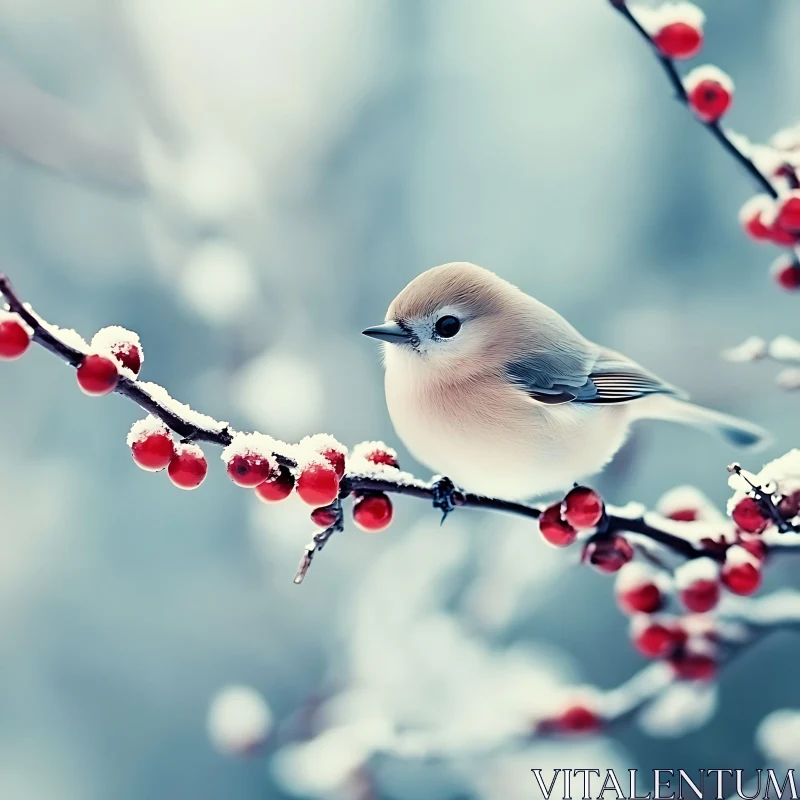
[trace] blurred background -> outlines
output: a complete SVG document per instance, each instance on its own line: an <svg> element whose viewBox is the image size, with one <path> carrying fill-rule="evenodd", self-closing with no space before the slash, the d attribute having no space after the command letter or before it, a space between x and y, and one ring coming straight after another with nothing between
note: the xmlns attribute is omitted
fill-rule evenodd
<svg viewBox="0 0 800 800"><path fill-rule="evenodd" d="M4 0L0 5L0 260L21 293L48 320L90 336L103 325L120 324L140 333L147 359L142 374L201 411L291 441L322 430L349 444L376 437L397 446L385 407L378 350L359 330L382 319L388 302L416 274L443 261L470 260L488 267L562 312L588 336L631 355L705 404L747 417L777 433L780 443L750 468L798 443L798 399L775 388L771 366L725 364L718 353L749 335L796 334L797 299L780 292L766 274L773 253L744 239L735 217L754 189L749 180L675 101L649 52L603 0L224 0ZM89 399L77 392L72 371L37 347L0 371L0 797L12 800L115 800L305 797L510 798L538 796L531 767L677 768L765 766L754 733L766 713L799 703L795 640L778 635L736 661L720 680L718 710L673 736L652 737L632 721L605 738L504 747L509 720L531 715L560 684L619 685L644 665L632 648L609 581L576 566L577 553L549 551L529 523L476 513L455 514L443 528L425 504L398 499L394 526L374 537L349 528L320 555L302 588L291 580L312 528L300 503L266 507L227 479L212 447L207 482L190 494L133 466L124 438L139 410L121 398ZM731 73L738 89L729 124L760 142L796 119L800 84L800 2L788 0L741 4L706 0L706 60ZM643 426L596 485L613 504L635 499L651 506L670 487L689 482L724 504L730 449L689 429ZM231 760L215 750L206 731L209 702L230 683L251 686L269 705L277 733L259 758ZM441 758L371 754L387 723L431 732L472 752ZM790 583L789 565L775 564L769 585ZM400 449L402 467L425 473Z"/></svg>

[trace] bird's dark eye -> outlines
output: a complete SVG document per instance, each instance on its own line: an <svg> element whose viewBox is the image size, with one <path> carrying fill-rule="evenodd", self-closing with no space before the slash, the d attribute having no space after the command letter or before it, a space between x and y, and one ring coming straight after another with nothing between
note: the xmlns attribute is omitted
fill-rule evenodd
<svg viewBox="0 0 800 800"><path fill-rule="evenodd" d="M461 326L461 322L454 316L449 315L439 318L435 324L435 330L438 336L442 338L451 338L457 334Z"/></svg>

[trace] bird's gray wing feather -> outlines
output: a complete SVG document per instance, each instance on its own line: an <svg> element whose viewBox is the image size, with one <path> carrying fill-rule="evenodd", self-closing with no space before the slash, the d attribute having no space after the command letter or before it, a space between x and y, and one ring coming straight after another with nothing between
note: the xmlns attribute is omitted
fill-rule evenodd
<svg viewBox="0 0 800 800"><path fill-rule="evenodd" d="M682 392L620 354L610 350L589 348L582 350L536 352L528 354L509 363L506 368L509 378L533 399L548 404L560 404L569 402L593 404L611 404L632 401L651 394L667 394L681 397L685 396Z"/></svg>

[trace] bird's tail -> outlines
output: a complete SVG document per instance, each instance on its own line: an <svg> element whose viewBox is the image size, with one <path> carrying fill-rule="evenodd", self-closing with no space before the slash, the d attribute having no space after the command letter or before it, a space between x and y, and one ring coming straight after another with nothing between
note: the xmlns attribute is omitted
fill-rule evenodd
<svg viewBox="0 0 800 800"><path fill-rule="evenodd" d="M766 448L772 441L770 434L762 428L739 418L713 410L668 395L660 395L649 398L648 409L642 416L688 424L718 434L734 447L760 449Z"/></svg>

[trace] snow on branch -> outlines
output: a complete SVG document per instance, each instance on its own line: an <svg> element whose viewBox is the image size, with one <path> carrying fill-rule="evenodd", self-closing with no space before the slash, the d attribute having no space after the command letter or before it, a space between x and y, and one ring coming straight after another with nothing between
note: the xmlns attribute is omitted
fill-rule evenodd
<svg viewBox="0 0 800 800"><path fill-rule="evenodd" d="M738 363L767 360L781 364L789 364L794 366L786 366L781 369L775 379L778 386L788 391L800 390L800 341L787 335L780 335L769 342L757 336L751 336L740 344L724 350L721 356L727 361Z"/></svg>
<svg viewBox="0 0 800 800"><path fill-rule="evenodd" d="M800 290L800 126L784 129L774 136L769 146L753 144L745 137L723 127L721 121L733 103L734 85L730 77L715 65L698 66L682 78L675 61L690 59L699 54L703 48L705 15L691 2L667 2L655 8L628 4L627 0L609 0L610 4L627 20L653 51L675 93L676 99L690 111L722 147L751 177L763 192L750 199L741 209L740 222L746 233L754 239L790 249L773 263L771 273L777 284L787 291Z"/></svg>

